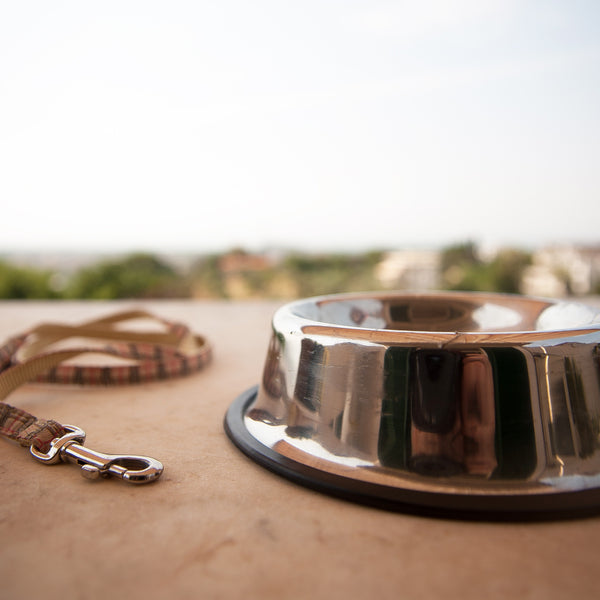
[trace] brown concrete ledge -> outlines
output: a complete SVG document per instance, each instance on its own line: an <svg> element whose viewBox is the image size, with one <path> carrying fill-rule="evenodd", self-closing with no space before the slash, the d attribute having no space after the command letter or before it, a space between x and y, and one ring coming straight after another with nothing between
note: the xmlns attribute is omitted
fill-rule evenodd
<svg viewBox="0 0 600 600"><path fill-rule="evenodd" d="M35 463L25 450L0 439L0 570L2 598L164 598L474 598L596 598L600 584L598 573L600 518L540 523L485 523L444 520L389 513L333 499L295 485L260 468L236 450L223 433L222 420L227 407L242 392L258 382L270 333L270 319L278 302L170 302L102 303L0 302L0 339L47 320L74 322L126 307L141 306L168 318L183 320L214 342L215 360L207 370L185 379L118 389L93 389L26 385L7 400L37 415L80 426L88 433L88 446L106 452L147 454L164 461L166 472L158 484L136 488L115 480L92 482L81 478L73 465L47 467Z"/></svg>

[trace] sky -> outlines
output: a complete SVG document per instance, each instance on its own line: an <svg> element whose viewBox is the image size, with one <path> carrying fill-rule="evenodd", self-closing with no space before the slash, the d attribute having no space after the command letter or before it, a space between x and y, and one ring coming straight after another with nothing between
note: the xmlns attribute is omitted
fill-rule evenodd
<svg viewBox="0 0 600 600"><path fill-rule="evenodd" d="M412 2L373 0L265 0L52 2L21 0L0 5L0 251L214 251L235 247L357 251L377 248L436 247L469 240L484 245L538 246L554 243L600 244L600 1L422 0Z"/></svg>

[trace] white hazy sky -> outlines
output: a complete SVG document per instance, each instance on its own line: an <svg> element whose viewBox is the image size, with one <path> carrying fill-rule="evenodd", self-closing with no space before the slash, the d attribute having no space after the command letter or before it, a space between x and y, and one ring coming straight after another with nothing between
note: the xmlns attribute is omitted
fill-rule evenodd
<svg viewBox="0 0 600 600"><path fill-rule="evenodd" d="M434 246L469 239L484 244L538 245L553 242L600 243L600 1L503 0L401 1L360 0L71 1L3 1L0 8L0 250L215 250L240 245L254 250L269 246L347 250L373 247Z"/></svg>

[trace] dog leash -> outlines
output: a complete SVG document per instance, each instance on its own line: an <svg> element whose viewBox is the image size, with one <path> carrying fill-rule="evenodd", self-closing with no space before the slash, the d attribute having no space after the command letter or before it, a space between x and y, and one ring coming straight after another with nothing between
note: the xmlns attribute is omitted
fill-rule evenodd
<svg viewBox="0 0 600 600"><path fill-rule="evenodd" d="M85 447L85 432L77 427L35 417L27 412L3 402L8 395L22 384L29 382L87 385L123 385L164 380L187 375L202 369L212 359L212 350L205 337L194 335L185 324L168 321L142 310L128 310L76 325L53 323L42 324L21 335L10 338L0 349L0 434L30 449L31 454L44 464L53 464L63 461L80 465L84 476L91 479L114 476L135 484L151 482L159 478L164 466L157 460L146 456L104 454ZM101 354L128 360L128 364L104 366L66 363L71 359L86 354ZM150 319L161 324L162 332L149 332L122 329L118 326L124 322L138 319ZM56 344L70 338L82 338L103 344L50 349Z"/></svg>

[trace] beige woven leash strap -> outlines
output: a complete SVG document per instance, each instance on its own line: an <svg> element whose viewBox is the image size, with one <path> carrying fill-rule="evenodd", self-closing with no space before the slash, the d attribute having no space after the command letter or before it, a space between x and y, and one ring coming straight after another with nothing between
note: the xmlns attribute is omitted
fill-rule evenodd
<svg viewBox="0 0 600 600"><path fill-rule="evenodd" d="M192 334L185 325L164 320L145 311L132 310L89 321L76 326L52 323L40 325L26 333L9 339L0 349L0 434L30 448L33 455L43 462L51 463L66 460L83 465L85 475L93 478L99 475L117 475L129 481L140 483L157 479L163 469L159 462L146 457L106 455L82 447L86 434L77 428L38 418L23 410L2 402L14 389L27 382L42 382L85 385L126 385L183 376L199 370L210 362L213 353L205 338ZM65 363L83 354L100 354L127 360L127 364L103 366ZM161 323L162 331L150 332L123 329L119 327L124 321L150 319ZM58 342L81 337L88 341L85 346L49 349Z"/></svg>

